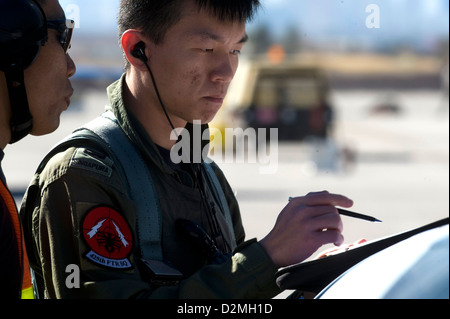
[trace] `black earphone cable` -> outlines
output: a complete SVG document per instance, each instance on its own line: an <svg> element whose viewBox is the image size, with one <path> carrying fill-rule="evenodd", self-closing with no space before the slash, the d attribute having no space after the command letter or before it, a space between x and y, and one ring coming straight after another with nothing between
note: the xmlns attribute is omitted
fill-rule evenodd
<svg viewBox="0 0 450 319"><path fill-rule="evenodd" d="M171 127L177 138L178 140L179 138L179 136L175 129L175 128L168 114L165 106L160 95L155 79L153 73L150 68L146 60L144 63L151 77L154 88L159 101L162 109Z"/></svg>

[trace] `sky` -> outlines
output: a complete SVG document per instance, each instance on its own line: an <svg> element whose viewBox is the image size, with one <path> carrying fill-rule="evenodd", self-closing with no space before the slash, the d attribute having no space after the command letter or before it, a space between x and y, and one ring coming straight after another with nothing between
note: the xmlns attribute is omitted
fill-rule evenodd
<svg viewBox="0 0 450 319"><path fill-rule="evenodd" d="M264 11L258 21L271 24L279 36L287 26L296 26L305 37L319 41L350 42L371 46L401 43L407 43L425 48L432 46L443 37L448 37L449 31L449 0L444 0L298 0L266 0ZM379 9L379 25L375 28L368 28L366 23L370 18L372 12L365 11L373 4Z"/></svg>
<svg viewBox="0 0 450 319"><path fill-rule="evenodd" d="M281 38L287 28L295 27L304 38L324 42L328 41L355 42L370 46L375 44L406 42L426 47L431 46L440 39L449 35L449 0L262 0L263 7L256 19L247 27L251 30L263 24L267 25L276 38ZM80 34L116 34L116 19L120 0L60 0L61 5L69 18L76 20ZM367 20L371 21L373 11L366 11L374 6L377 8L378 25L367 28Z"/></svg>

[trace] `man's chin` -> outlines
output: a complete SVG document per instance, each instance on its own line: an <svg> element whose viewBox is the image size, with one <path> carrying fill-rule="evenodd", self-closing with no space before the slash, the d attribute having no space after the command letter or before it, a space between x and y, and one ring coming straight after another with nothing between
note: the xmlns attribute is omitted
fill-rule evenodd
<svg viewBox="0 0 450 319"><path fill-rule="evenodd" d="M51 127L41 128L42 129L37 128L33 128L31 132L30 131L30 135L38 137L50 134L56 131L59 127L59 121L56 126L56 124Z"/></svg>

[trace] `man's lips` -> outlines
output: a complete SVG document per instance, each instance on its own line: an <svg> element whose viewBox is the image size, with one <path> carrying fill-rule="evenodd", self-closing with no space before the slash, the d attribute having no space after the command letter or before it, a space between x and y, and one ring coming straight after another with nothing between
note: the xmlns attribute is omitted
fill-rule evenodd
<svg viewBox="0 0 450 319"><path fill-rule="evenodd" d="M207 97L203 97L210 102L218 104L223 104L225 98L220 96L205 96Z"/></svg>
<svg viewBox="0 0 450 319"><path fill-rule="evenodd" d="M71 98L74 92L74 90L72 89L69 94L65 97L65 100L67 104L67 106L69 106L71 101Z"/></svg>

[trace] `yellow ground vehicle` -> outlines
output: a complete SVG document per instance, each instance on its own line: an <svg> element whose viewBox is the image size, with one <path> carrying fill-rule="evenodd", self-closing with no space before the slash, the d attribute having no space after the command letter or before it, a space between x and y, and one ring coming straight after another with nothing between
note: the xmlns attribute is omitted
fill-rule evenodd
<svg viewBox="0 0 450 319"><path fill-rule="evenodd" d="M250 63L244 63L231 86L223 109L212 125L222 131L225 127L260 128L278 128L278 134L280 141L287 140L299 141L309 136L326 138L332 122L332 109L328 102L328 82L323 71L316 67L292 63L272 64L265 62L254 62Z"/></svg>

